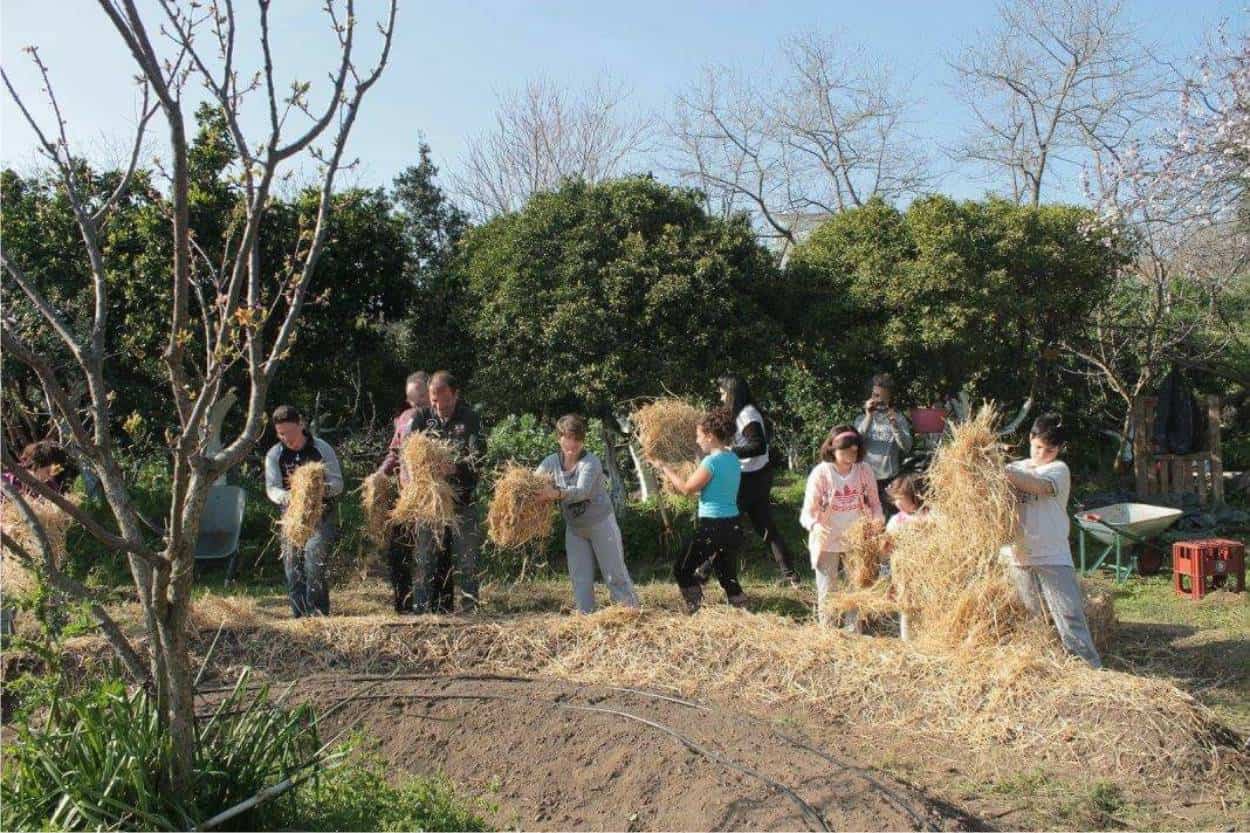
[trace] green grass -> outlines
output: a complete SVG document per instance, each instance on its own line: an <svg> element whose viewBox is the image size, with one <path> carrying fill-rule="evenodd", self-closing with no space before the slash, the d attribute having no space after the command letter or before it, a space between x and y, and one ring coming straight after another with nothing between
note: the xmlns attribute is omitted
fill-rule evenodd
<svg viewBox="0 0 1250 833"><path fill-rule="evenodd" d="M405 776L392 780L387 779L388 764L372 753L361 753L342 765L299 787L289 810L274 829L292 829L313 831L482 831L490 829L482 816L495 810L477 799L465 797L444 777Z"/></svg>

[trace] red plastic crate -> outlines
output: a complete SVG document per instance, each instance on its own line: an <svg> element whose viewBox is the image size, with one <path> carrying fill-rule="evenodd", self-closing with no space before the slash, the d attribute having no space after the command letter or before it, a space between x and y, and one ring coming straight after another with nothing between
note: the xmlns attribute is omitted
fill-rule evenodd
<svg viewBox="0 0 1250 833"><path fill-rule="evenodd" d="M1245 543L1227 539L1206 539L1175 542L1172 555L1175 592L1197 599L1218 588L1225 588L1233 580L1232 592L1244 592L1246 583L1245 554Z"/></svg>

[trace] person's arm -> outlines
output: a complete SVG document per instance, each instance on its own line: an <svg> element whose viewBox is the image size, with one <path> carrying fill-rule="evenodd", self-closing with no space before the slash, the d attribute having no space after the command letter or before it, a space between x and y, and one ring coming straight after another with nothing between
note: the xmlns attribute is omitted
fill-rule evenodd
<svg viewBox="0 0 1250 833"><path fill-rule="evenodd" d="M396 422L392 438L388 446L387 452L379 468L380 472L388 476L396 473L400 466L400 452L405 436L404 428L401 422Z"/></svg>
<svg viewBox="0 0 1250 833"><path fill-rule="evenodd" d="M804 498L800 515L800 524L806 530L810 531L817 522L816 509L819 496L819 478L818 473L819 469L815 469L810 473L806 484Z"/></svg>
<svg viewBox="0 0 1250 833"><path fill-rule="evenodd" d="M1008 467L1006 471L1007 478L1013 487L1022 492L1038 496L1057 496L1057 485L1054 480L1012 467Z"/></svg>
<svg viewBox="0 0 1250 833"><path fill-rule="evenodd" d="M736 456L743 459L761 456L766 452L767 445L762 426L754 421L747 424L742 430L742 442L734 445L731 449Z"/></svg>
<svg viewBox="0 0 1250 833"><path fill-rule="evenodd" d="M322 457L322 462L325 468L325 497L336 497L343 493L344 487L344 481L340 464L334 449L323 440L316 439L315 442Z"/></svg>
<svg viewBox="0 0 1250 833"><path fill-rule="evenodd" d="M711 470L701 463L697 466L692 474L684 482L679 474L666 464L659 462L658 467L675 490L684 495L696 495L710 482L712 476Z"/></svg>
<svg viewBox="0 0 1250 833"><path fill-rule="evenodd" d="M860 469L861 481L864 491L869 514L878 521L884 521L884 514L876 481L871 468L865 463L859 463Z"/></svg>
<svg viewBox="0 0 1250 833"><path fill-rule="evenodd" d="M570 487L560 490L560 500L575 503L589 499L592 495L595 487L603 476L602 465L594 455L588 455L578 464L576 482Z"/></svg>
<svg viewBox="0 0 1250 833"><path fill-rule="evenodd" d="M282 474L279 462L280 450L276 445L265 457L266 494L269 500L279 506L284 506L288 503L290 498L288 490L284 488Z"/></svg>
<svg viewBox="0 0 1250 833"><path fill-rule="evenodd" d="M894 429L894 442L903 454L909 453L913 445L913 437L911 427L907 417L898 411L894 411L891 419L891 423Z"/></svg>
<svg viewBox="0 0 1250 833"><path fill-rule="evenodd" d="M872 416L872 412L865 412L855 421L855 428L861 435L866 436L871 424Z"/></svg>
<svg viewBox="0 0 1250 833"><path fill-rule="evenodd" d="M486 446L485 440L482 436L480 418L475 411L471 411L471 416L466 422L466 437L463 457L457 463L457 473L462 480L477 478L481 463L485 456Z"/></svg>

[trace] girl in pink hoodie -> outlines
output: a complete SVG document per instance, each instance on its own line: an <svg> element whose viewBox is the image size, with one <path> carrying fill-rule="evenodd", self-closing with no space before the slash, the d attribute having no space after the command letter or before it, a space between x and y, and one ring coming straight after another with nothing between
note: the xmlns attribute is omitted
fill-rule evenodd
<svg viewBox="0 0 1250 833"><path fill-rule="evenodd" d="M818 616L823 623L830 619L824 608L825 597L836 587L841 554L845 551L844 533L859 517L868 516L883 523L883 512L873 470L863 461L865 453L863 439L856 429L848 425L839 425L832 430L820 449L821 462L815 466L808 477L800 521L809 534L808 542L811 564L815 572L818 597ZM847 615L845 628L858 631L857 616L853 612Z"/></svg>

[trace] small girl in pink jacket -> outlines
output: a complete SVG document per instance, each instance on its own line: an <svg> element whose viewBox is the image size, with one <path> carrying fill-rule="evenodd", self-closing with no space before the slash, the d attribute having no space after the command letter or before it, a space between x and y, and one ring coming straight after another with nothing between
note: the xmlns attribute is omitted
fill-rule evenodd
<svg viewBox="0 0 1250 833"><path fill-rule="evenodd" d="M821 462L814 467L808 477L800 521L809 534L808 541L811 565L815 571L818 599L818 616L823 623L830 619L823 608L826 595L836 588L841 555L845 550L843 535L857 519L866 515L883 523L883 512L873 471L863 460L865 453L863 439L854 427L840 424L832 430L820 449ZM846 630L858 631L857 615L852 612L846 615Z"/></svg>

